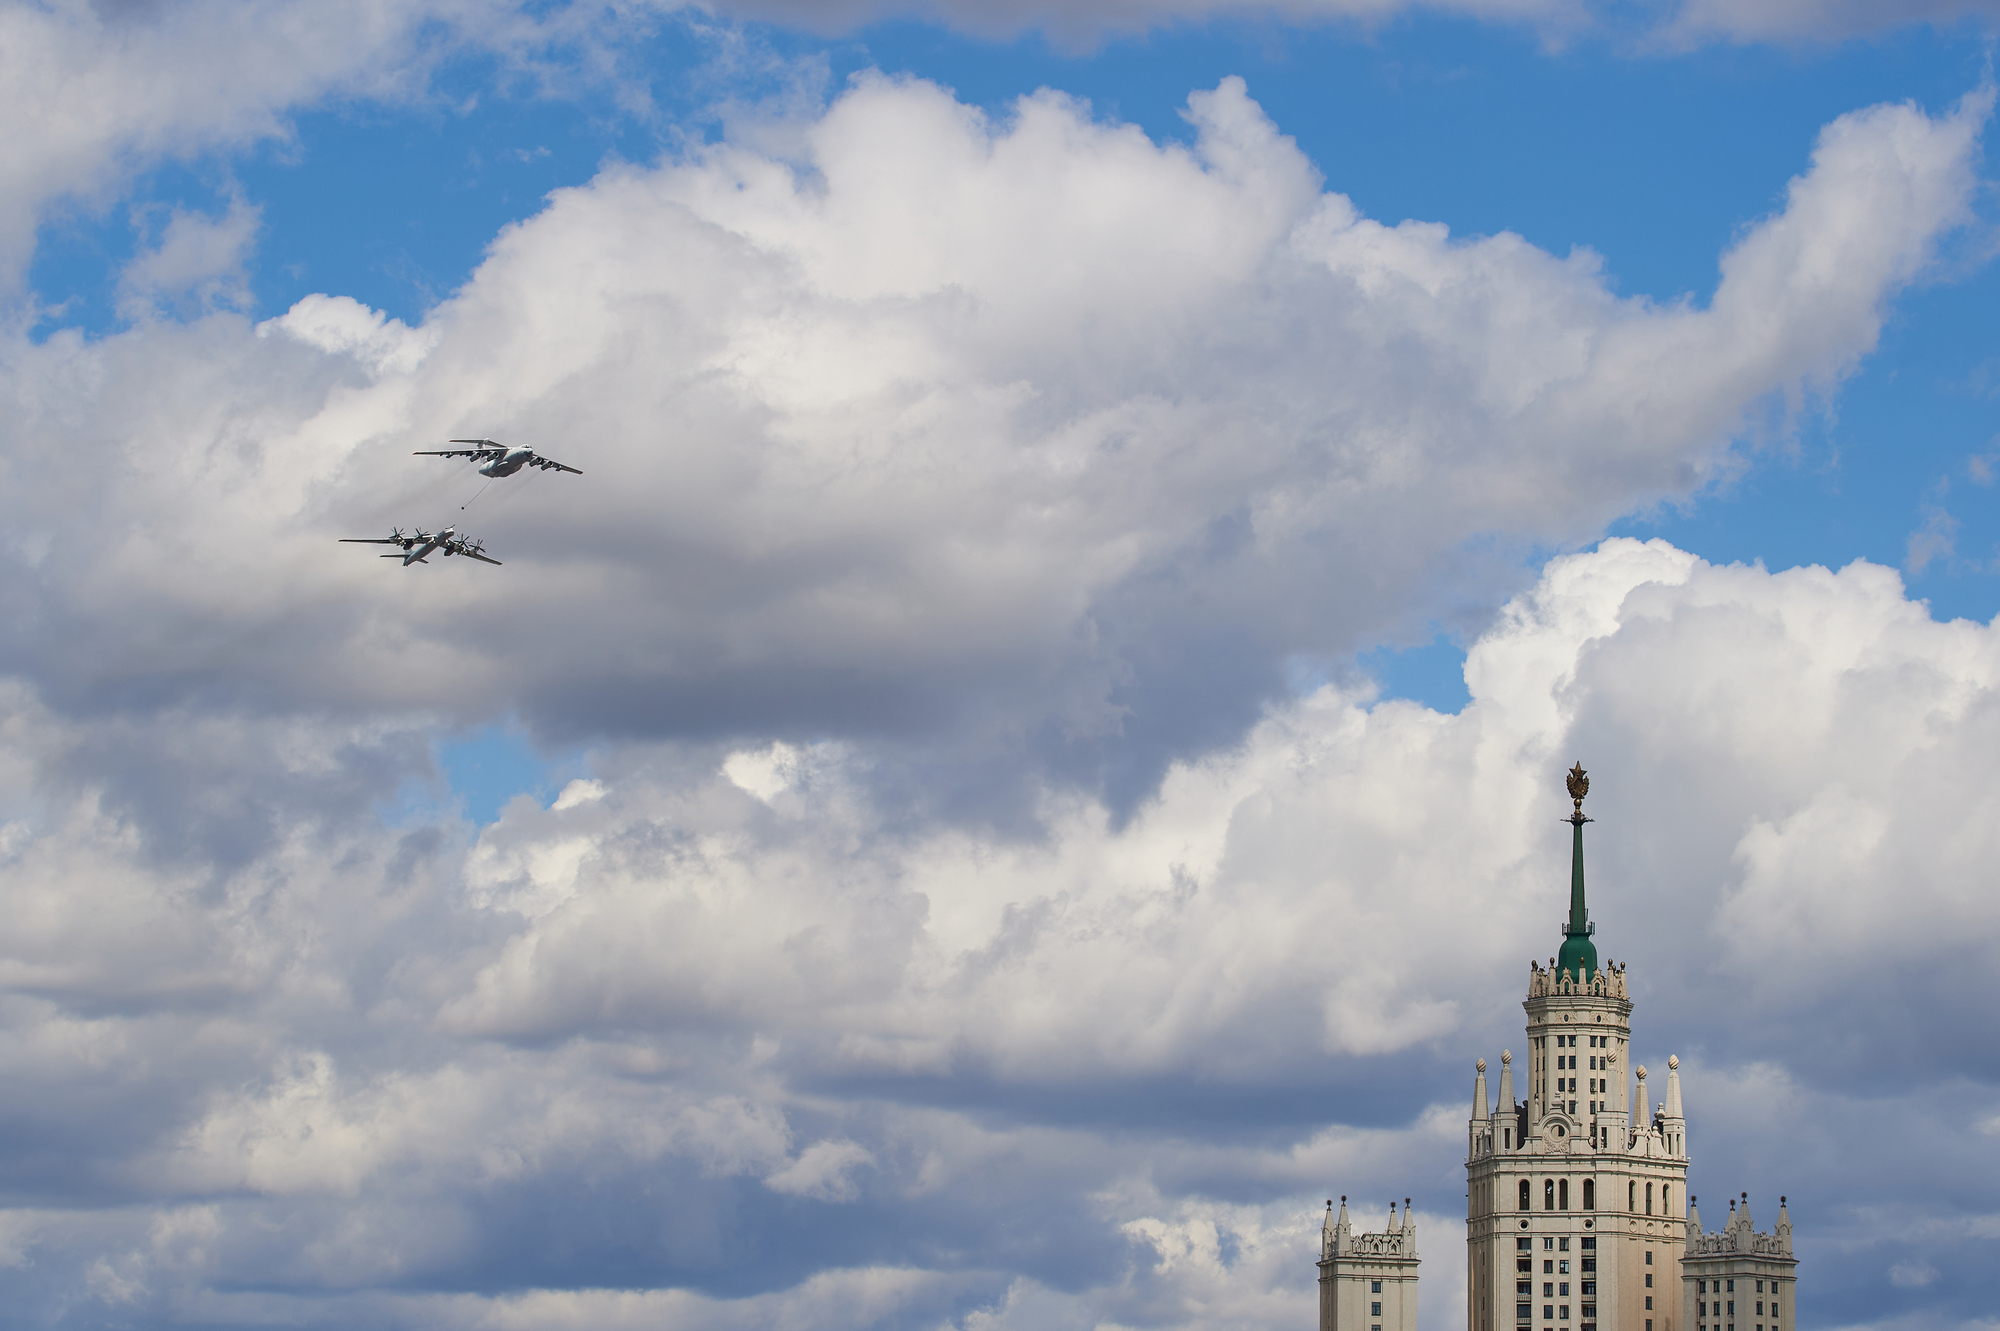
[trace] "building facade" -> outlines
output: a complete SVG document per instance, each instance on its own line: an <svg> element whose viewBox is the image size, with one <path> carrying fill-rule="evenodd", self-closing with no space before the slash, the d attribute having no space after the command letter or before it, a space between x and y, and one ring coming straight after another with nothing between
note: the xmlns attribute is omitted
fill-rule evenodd
<svg viewBox="0 0 2000 1331"><path fill-rule="evenodd" d="M1401 1225L1392 1202L1387 1229L1378 1233L1353 1233L1344 1195L1336 1217L1330 1200L1323 1229L1319 1271L1319 1331L1417 1331L1417 1265L1415 1220L1406 1198Z"/></svg>
<svg viewBox="0 0 2000 1331"><path fill-rule="evenodd" d="M1726 1228L1714 1234L1704 1233L1691 1196L1682 1263L1682 1324L1697 1331L1784 1331L1795 1324L1793 1315L1796 1259L1792 1254L1791 1225L1784 1197L1772 1234L1758 1234L1752 1224L1747 1193L1739 1204L1732 1200Z"/></svg>

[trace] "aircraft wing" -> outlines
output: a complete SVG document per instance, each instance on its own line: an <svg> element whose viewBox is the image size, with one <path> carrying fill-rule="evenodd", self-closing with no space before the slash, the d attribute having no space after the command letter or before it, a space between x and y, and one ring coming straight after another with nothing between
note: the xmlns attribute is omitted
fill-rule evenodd
<svg viewBox="0 0 2000 1331"><path fill-rule="evenodd" d="M441 450L423 450L412 452L416 456L429 456L477 458L495 455L500 450L475 448L473 449Z"/></svg>
<svg viewBox="0 0 2000 1331"><path fill-rule="evenodd" d="M555 470L579 475L583 474L580 470L537 455L534 465L540 468Z"/></svg>
<svg viewBox="0 0 2000 1331"><path fill-rule="evenodd" d="M459 554L497 566L503 562L493 559L473 550L460 548Z"/></svg>
<svg viewBox="0 0 2000 1331"><path fill-rule="evenodd" d="M404 545L403 541L396 538L338 538L340 543L370 543Z"/></svg>

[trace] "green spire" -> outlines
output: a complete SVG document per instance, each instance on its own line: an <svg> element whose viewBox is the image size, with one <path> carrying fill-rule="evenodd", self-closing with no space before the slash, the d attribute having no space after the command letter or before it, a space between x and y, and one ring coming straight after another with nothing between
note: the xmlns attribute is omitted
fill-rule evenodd
<svg viewBox="0 0 2000 1331"><path fill-rule="evenodd" d="M1587 982L1598 970L1597 953L1591 938L1591 930L1586 902L1582 826L1592 820L1581 814L1581 805L1590 785L1585 771L1579 762L1568 774L1567 786L1574 802L1574 811L1569 821L1573 828L1573 855L1570 911L1563 944L1556 965L1556 975L1567 969L1577 982Z"/></svg>

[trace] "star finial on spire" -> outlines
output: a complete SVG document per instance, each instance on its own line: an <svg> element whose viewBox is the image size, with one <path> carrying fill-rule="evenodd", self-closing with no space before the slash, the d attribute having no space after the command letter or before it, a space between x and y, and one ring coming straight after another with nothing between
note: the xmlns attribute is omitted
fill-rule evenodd
<svg viewBox="0 0 2000 1331"><path fill-rule="evenodd" d="M1586 821L1581 813L1581 804L1588 793L1590 784L1586 770L1578 761L1567 774L1566 786L1574 802L1574 809L1572 820L1577 822Z"/></svg>

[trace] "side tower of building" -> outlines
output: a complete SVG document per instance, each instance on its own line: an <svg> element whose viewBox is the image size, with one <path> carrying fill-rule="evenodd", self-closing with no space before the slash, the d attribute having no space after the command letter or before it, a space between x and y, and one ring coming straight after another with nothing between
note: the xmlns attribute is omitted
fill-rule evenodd
<svg viewBox="0 0 2000 1331"><path fill-rule="evenodd" d="M1682 1267L1683 1326L1705 1331L1785 1331L1793 1325L1796 1259L1792 1254L1791 1223L1783 1196L1775 1230L1769 1235L1754 1231L1746 1192L1739 1207L1733 1200L1727 1226L1717 1234L1704 1234L1691 1197Z"/></svg>
<svg viewBox="0 0 2000 1331"><path fill-rule="evenodd" d="M1631 1068L1631 1004L1623 967L1599 964L1585 893L1581 803L1590 784L1580 764L1568 776L1574 806L1571 899L1561 950L1545 970L1532 960L1526 1010L1526 1099L1515 1100L1511 1051L1503 1052L1498 1106L1488 1106L1484 1060L1479 1062L1468 1140L1468 1329L1480 1331L1677 1331L1688 1154L1676 1059L1670 1059L1665 1097L1657 1112L1649 1111L1645 1067Z"/></svg>
<svg viewBox="0 0 2000 1331"><path fill-rule="evenodd" d="M1329 1200L1319 1263L1320 1331L1417 1331L1417 1290L1418 1264L1414 1219L1407 1198L1400 1226L1392 1202L1386 1231L1356 1234L1352 1230L1343 1195L1337 1217Z"/></svg>

